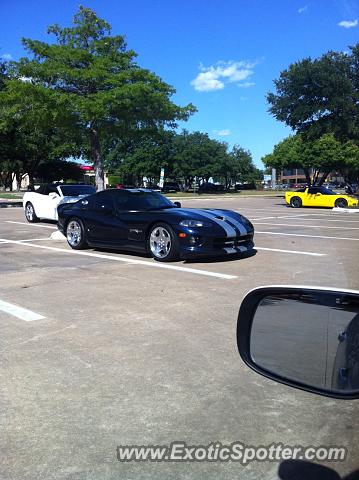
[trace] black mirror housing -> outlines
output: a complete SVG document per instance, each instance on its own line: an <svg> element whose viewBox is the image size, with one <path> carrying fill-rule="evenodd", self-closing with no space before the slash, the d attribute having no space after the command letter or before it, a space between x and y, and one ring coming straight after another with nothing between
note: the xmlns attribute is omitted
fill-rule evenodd
<svg viewBox="0 0 359 480"><path fill-rule="evenodd" d="M255 289L247 294L240 307L237 325L237 344L241 358L251 369L268 378L292 387L314 393L339 399L359 399L359 292L352 291L323 289L307 287L267 286Z"/></svg>

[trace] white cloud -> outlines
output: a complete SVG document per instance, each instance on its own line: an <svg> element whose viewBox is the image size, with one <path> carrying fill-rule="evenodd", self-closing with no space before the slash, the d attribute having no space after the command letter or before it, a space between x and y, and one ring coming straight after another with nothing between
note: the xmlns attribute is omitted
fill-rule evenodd
<svg viewBox="0 0 359 480"><path fill-rule="evenodd" d="M12 60L12 55L10 53L6 53L0 56L3 60L8 61Z"/></svg>
<svg viewBox="0 0 359 480"><path fill-rule="evenodd" d="M249 88L256 85L255 84L254 82L242 82L244 83L240 83L239 82L238 87L245 88Z"/></svg>
<svg viewBox="0 0 359 480"><path fill-rule="evenodd" d="M228 129L224 129L220 130L213 130L213 133L219 136L227 136L231 134L231 131Z"/></svg>
<svg viewBox="0 0 359 480"><path fill-rule="evenodd" d="M352 28L357 26L358 24L358 20L356 19L351 21L349 20L344 20L338 23L338 26L343 27L349 29L347 28Z"/></svg>
<svg viewBox="0 0 359 480"><path fill-rule="evenodd" d="M301 6L298 10L299 15L300 14L304 13L308 11L308 6L306 5L302 7Z"/></svg>
<svg viewBox="0 0 359 480"><path fill-rule="evenodd" d="M205 67L200 64L200 72L195 79L191 81L191 85L198 91L211 91L224 89L226 83L239 83L247 79L254 73L253 71L254 63L243 61L238 62L231 61L227 62L218 62L215 66Z"/></svg>

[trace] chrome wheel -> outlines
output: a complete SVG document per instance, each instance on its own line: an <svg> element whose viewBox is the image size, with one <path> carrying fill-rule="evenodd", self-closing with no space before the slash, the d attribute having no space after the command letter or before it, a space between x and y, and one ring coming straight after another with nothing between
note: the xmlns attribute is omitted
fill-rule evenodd
<svg viewBox="0 0 359 480"><path fill-rule="evenodd" d="M153 255L158 258L163 258L167 257L171 249L171 237L169 232L165 227L158 226L153 229L150 236L150 248Z"/></svg>
<svg viewBox="0 0 359 480"><path fill-rule="evenodd" d="M26 217L29 222L32 222L34 220L35 216L35 212L33 207L32 204L28 204L26 207L25 212Z"/></svg>
<svg viewBox="0 0 359 480"><path fill-rule="evenodd" d="M68 225L67 228L66 232L67 236L67 240L71 247L77 247L80 243L82 239L82 231L81 226L79 222L75 220L71 220Z"/></svg>

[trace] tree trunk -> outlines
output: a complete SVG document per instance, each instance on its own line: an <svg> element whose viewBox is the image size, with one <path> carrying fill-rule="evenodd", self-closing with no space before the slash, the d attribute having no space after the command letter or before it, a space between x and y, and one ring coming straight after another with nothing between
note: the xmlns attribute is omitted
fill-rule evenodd
<svg viewBox="0 0 359 480"><path fill-rule="evenodd" d="M323 174L320 180L319 181L318 185L320 186L323 185L324 182L327 178L330 172L328 171L324 173Z"/></svg>
<svg viewBox="0 0 359 480"><path fill-rule="evenodd" d="M310 179L309 169L305 168L304 167L304 171L306 179L308 186L312 185L311 184L311 177Z"/></svg>
<svg viewBox="0 0 359 480"><path fill-rule="evenodd" d="M92 127L90 131L90 137L92 158L94 166L95 174L95 182L97 191L101 191L105 189L104 171L103 162L101 157L100 146L98 131L95 127Z"/></svg>

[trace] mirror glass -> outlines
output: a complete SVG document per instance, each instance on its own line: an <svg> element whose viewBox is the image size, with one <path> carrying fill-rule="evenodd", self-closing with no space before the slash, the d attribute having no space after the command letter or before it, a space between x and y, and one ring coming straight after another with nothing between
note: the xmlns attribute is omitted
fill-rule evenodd
<svg viewBox="0 0 359 480"><path fill-rule="evenodd" d="M359 390L359 302L358 297L347 294L323 293L314 292L307 294L295 293L267 296L260 301L253 319L250 342L250 356L255 364L275 375L311 387L333 392L353 393Z"/></svg>

